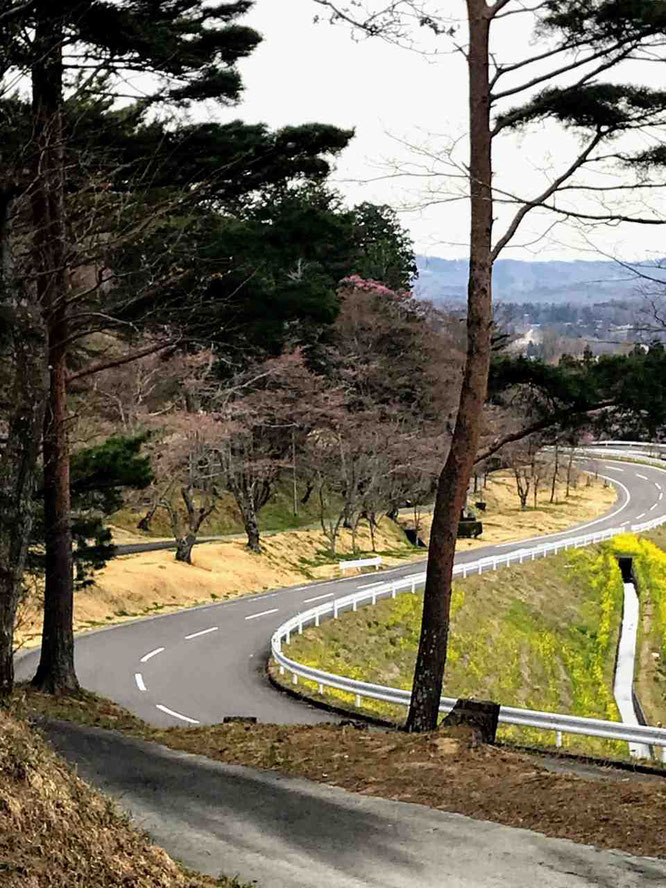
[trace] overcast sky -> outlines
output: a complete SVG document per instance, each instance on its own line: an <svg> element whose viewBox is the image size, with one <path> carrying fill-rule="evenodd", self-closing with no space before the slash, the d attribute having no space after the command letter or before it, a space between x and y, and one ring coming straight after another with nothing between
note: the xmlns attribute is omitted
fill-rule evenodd
<svg viewBox="0 0 666 888"><path fill-rule="evenodd" d="M368 200L390 204L400 211L402 220L411 233L418 252L450 258L465 257L467 249L467 209L464 201L441 203L432 190L450 192L456 183L435 178L387 178L396 168L441 169L435 160L452 140L459 140L456 157L464 159L466 106L465 63L460 55L449 51L435 60L374 40L354 41L346 28L312 21L321 10L312 0L258 0L246 21L262 33L265 42L241 66L246 89L242 105L215 114L224 120L239 117L250 122L264 121L272 126L317 121L355 129L356 137L338 162L333 181L350 203ZM603 258L604 254L630 259L666 255L663 243L666 232L659 226L622 226L591 232L560 224L541 239L551 221L537 215L522 232L514 247L504 254L505 258L532 259ZM577 145L572 135L547 127L529 137L510 137L496 149L497 182L505 189L530 197ZM516 57L527 47L529 33L511 23L499 37L500 49ZM660 65L642 67L639 75L662 80L655 85L665 87ZM661 200L651 196L653 208L666 210ZM498 233L505 220L499 207Z"/></svg>

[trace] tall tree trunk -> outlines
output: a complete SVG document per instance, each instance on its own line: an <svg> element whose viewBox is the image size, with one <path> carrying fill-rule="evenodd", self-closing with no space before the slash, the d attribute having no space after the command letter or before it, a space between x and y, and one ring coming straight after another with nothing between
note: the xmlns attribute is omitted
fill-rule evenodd
<svg viewBox="0 0 666 888"><path fill-rule="evenodd" d="M490 103L489 86L489 34L490 14L485 0L467 0L470 39L468 53L469 83L471 230L467 315L467 354L457 417L448 457L439 479L431 532L420 641L415 670L411 703L406 725L408 731L417 732L436 729L446 659L450 612L452 574L459 515L464 503L478 445L482 413L486 395L490 357L491 322L492 221Z"/></svg>
<svg viewBox="0 0 666 888"><path fill-rule="evenodd" d="M29 291L20 293L13 280L10 259L10 237L11 197L2 194L0 202L0 303L9 309L9 364L11 377L6 443L0 454L0 697L11 693L14 681L13 658L14 630L17 606L21 595L23 574L32 525L35 504L33 497L35 471L39 450L47 382L43 328L39 307L29 300Z"/></svg>
<svg viewBox="0 0 666 888"><path fill-rule="evenodd" d="M41 10L38 16L34 40L35 62L32 70L33 118L36 148L36 159L32 200L34 239L34 260L38 292L46 323L49 372L49 394L44 423L44 449L45 599L41 659L32 684L52 694L77 690L78 684L74 668L72 544L70 506L69 450L67 428L67 290L62 107L63 75L62 52L62 24L56 13Z"/></svg>

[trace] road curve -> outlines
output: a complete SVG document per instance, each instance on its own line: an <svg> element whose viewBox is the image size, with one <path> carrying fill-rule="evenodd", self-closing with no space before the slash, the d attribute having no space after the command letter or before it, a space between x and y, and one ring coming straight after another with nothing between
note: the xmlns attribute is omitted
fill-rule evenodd
<svg viewBox="0 0 666 888"><path fill-rule="evenodd" d="M301 723L331 719L320 710L282 695L269 686L265 674L270 636L277 625L317 601L342 595L387 578L402 578L423 570L423 562L413 562L379 573L276 590L253 596L122 624L77 637L75 648L77 674L84 687L114 700L153 725L164 726L219 723L227 715L250 715L266 722ZM457 555L458 564L519 549L535 539L565 539L590 529L596 531L649 520L666 514L666 470L614 460L594 460L600 474L612 480L619 494L616 503L606 515L556 534L471 550ZM29 678L35 672L37 651L24 655L16 665L19 679Z"/></svg>
<svg viewBox="0 0 666 888"><path fill-rule="evenodd" d="M413 888L501 888L531 888L536 882L543 888L632 888L666 884L666 862L597 849L419 806L360 795L278 774L227 765L106 731L52 721L42 726L58 751L74 764L83 778L112 794L154 839L185 864L211 875L238 873L242 880L257 880L262 888ZM162 725L216 722L228 714L252 714L267 722L311 722L328 718L324 713L273 691L263 673L274 626L314 602L378 581L376 574L359 577L293 588L125 624L79 637L76 642L77 671L84 686L114 699L150 722ZM666 471L605 460L600 472L615 482L619 499L607 515L552 536L561 539L592 529L618 527L666 514ZM522 548L526 541L461 552L460 562ZM17 672L27 678L37 664L35 651L20 659ZM380 575L406 576L423 568L412 563Z"/></svg>

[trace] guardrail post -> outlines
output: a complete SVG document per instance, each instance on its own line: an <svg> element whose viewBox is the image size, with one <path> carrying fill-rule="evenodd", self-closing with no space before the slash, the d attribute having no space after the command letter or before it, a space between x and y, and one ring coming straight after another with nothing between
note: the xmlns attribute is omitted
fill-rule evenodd
<svg viewBox="0 0 666 888"><path fill-rule="evenodd" d="M463 571L462 569L463 577L464 578L468 577L467 576L467 570L466 565L463 565Z"/></svg>
<svg viewBox="0 0 666 888"><path fill-rule="evenodd" d="M337 600L334 600L334 604L333 611L334 619L337 619L338 617Z"/></svg>
<svg viewBox="0 0 666 888"><path fill-rule="evenodd" d="M286 644L289 644L290 642L290 631L287 631L285 639Z"/></svg>
<svg viewBox="0 0 666 888"><path fill-rule="evenodd" d="M558 730L557 732L556 730L556 746L561 749L563 741L562 734L562 733L563 732Z"/></svg>
<svg viewBox="0 0 666 888"><path fill-rule="evenodd" d="M352 605L352 609L355 613L357 610L357 602L355 598L354 599Z"/></svg>
<svg viewBox="0 0 666 888"><path fill-rule="evenodd" d="M411 587L411 593L415 595L416 587L416 580L412 578ZM394 583L393 589L394 593L394 598L395 596L395 585Z"/></svg>
<svg viewBox="0 0 666 888"><path fill-rule="evenodd" d="M282 677L285 674L285 670L284 666L280 664L279 669L279 673Z"/></svg>
<svg viewBox="0 0 666 888"><path fill-rule="evenodd" d="M320 683L318 686L320 696L324 694L324 688L323 684Z"/></svg>
<svg viewBox="0 0 666 888"><path fill-rule="evenodd" d="M356 693L355 698L355 704L357 708L360 708L362 704L362 699L360 695Z"/></svg>
<svg viewBox="0 0 666 888"><path fill-rule="evenodd" d="M295 685L299 684L298 683L298 676L294 673L292 676L292 683Z"/></svg>
<svg viewBox="0 0 666 888"><path fill-rule="evenodd" d="M298 628L299 635L300 634L302 634L303 630L303 623L302 619L299 619Z"/></svg>
<svg viewBox="0 0 666 888"><path fill-rule="evenodd" d="M372 605L374 606L376 603L376 594L373 590L372 597Z"/></svg>
<svg viewBox="0 0 666 888"><path fill-rule="evenodd" d="M318 611L315 615L315 626L318 627L319 627L320 623L320 615Z"/></svg>
<svg viewBox="0 0 666 888"><path fill-rule="evenodd" d="M498 564L498 560L497 558L493 558L493 565L492 563L493 570L497 570Z"/></svg>

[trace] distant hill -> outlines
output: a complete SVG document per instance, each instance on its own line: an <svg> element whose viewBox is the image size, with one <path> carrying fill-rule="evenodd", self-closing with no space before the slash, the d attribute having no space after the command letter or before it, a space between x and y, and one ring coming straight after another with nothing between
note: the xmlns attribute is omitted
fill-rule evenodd
<svg viewBox="0 0 666 888"><path fill-rule="evenodd" d="M494 268L493 284L494 298L502 302L581 303L620 300L635 297L640 293L641 281L628 270L611 261L522 261L507 259L498 261ZM419 276L416 286L417 295L436 303L462 302L466 300L467 273L468 265L467 260L449 260L433 257L417 256ZM656 268L650 273L666 283L666 268Z"/></svg>

